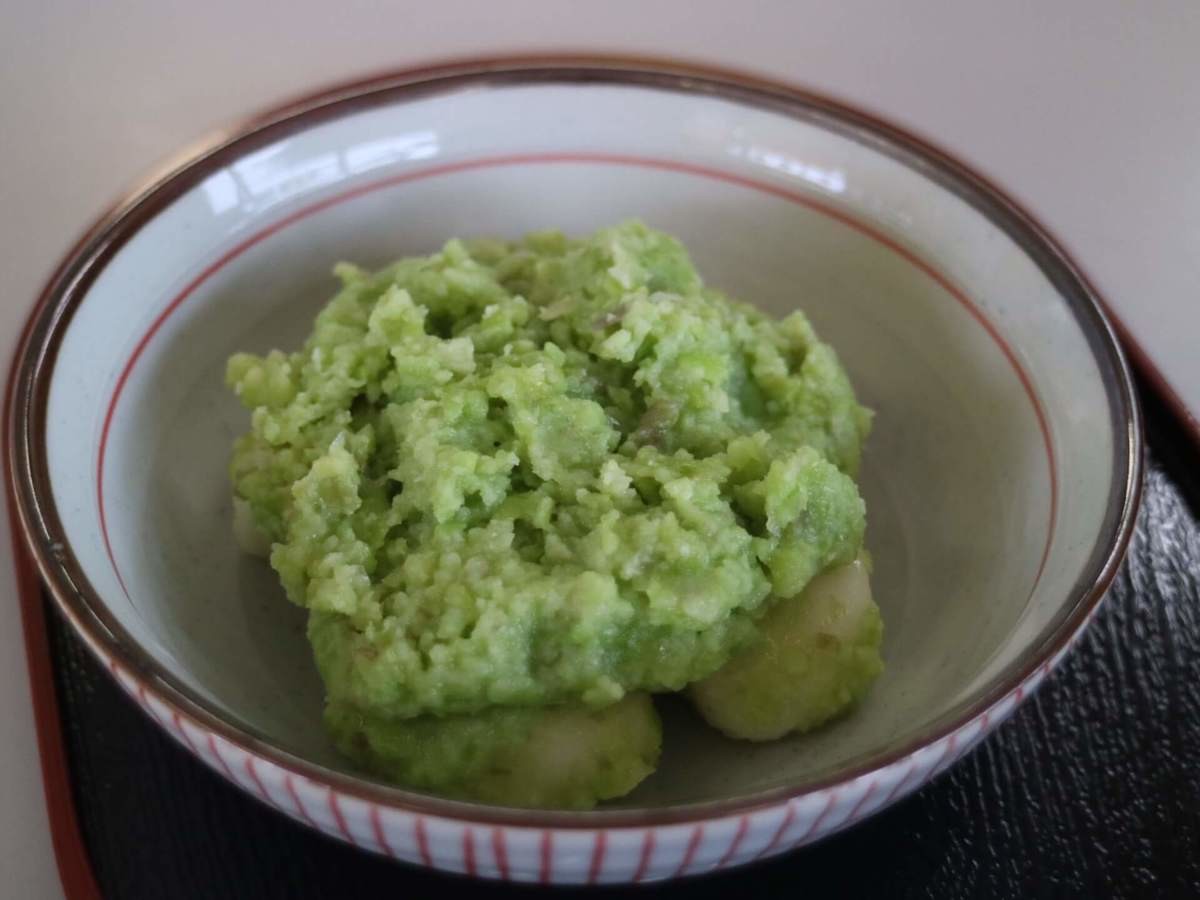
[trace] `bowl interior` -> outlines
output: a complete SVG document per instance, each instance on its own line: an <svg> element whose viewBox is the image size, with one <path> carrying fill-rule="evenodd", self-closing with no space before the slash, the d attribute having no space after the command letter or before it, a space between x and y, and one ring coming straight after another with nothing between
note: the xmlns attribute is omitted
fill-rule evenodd
<svg viewBox="0 0 1200 900"><path fill-rule="evenodd" d="M69 324L52 374L46 436L52 492L72 550L109 616L157 665L218 715L261 738L317 763L345 771L320 727L321 689L303 633L304 612L288 605L269 566L240 554L232 535L227 463L230 444L249 419L222 383L224 361L233 351L296 347L335 285L329 270L338 259L374 266L406 254L429 252L454 235L512 235L552 225L577 234L632 216L681 236L708 282L779 315L800 306L838 350L863 400L877 412L862 471L875 590L886 621L886 671L858 711L818 733L757 746L730 742L704 726L681 701L664 701L665 753L659 772L619 805L645 807L724 799L820 778L914 740L983 691L1060 616L1102 533L1114 475L1114 417L1102 367L1075 313L1021 247L989 218L906 160L847 134L837 125L710 95L644 85L569 84L493 82L487 90L460 87L413 99L401 91L228 154L138 230L97 277Z"/></svg>

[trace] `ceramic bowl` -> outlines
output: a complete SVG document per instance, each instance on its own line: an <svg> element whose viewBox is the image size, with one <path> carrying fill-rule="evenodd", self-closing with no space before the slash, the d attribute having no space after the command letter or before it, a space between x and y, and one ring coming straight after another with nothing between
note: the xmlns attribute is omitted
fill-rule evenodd
<svg viewBox="0 0 1200 900"><path fill-rule="evenodd" d="M239 787L289 816L368 850L439 869L504 879L561 883L650 881L741 865L830 835L901 799L947 768L1010 714L1058 661L1094 612L1128 539L1140 488L1140 419L1126 366L1092 290L1031 218L967 169L899 130L820 98L739 78L668 66L561 59L468 65L377 78L301 101L222 137L107 215L61 265L33 317L14 374L10 463L21 524L60 609L116 678L166 732ZM541 812L460 803L395 788L356 773L333 751L320 724L321 689L302 633L303 613L285 602L272 570L239 552L232 535L227 453L248 417L222 385L223 362L234 350L297 346L334 286L330 266L344 258L369 266L436 248L451 235L512 235L552 225L579 234L633 215L682 237L708 282L778 315L800 306L838 350L864 402L878 411L862 474L876 593L886 621L886 672L857 711L816 734L757 745L731 742L704 726L681 704L664 703L665 751L659 771L627 798L589 813Z"/></svg>

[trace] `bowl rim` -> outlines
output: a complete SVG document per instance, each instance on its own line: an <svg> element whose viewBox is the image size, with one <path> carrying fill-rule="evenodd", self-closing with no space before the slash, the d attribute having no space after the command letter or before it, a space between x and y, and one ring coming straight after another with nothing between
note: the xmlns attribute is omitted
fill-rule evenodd
<svg viewBox="0 0 1200 900"><path fill-rule="evenodd" d="M1093 614L1119 566L1133 530L1140 501L1144 453L1141 410L1130 371L1099 293L1044 227L998 187L927 140L871 114L824 95L737 71L689 62L626 56L560 54L459 60L372 75L305 94L211 134L169 160L101 215L70 249L49 277L24 327L11 368L6 397L5 459L11 499L24 540L57 606L98 656L99 648L166 707L183 714L242 750L320 785L384 807L468 823L578 829L684 824L754 812L835 787L888 767L962 730L1027 682L1062 651ZM1115 466L1102 526L1085 567L1054 617L1016 658L974 693L903 742L820 777L732 798L651 808L563 811L511 808L446 799L404 789L311 762L212 706L152 658L116 619L86 577L68 543L51 492L44 433L49 386L62 334L96 277L118 250L162 209L230 159L308 127L372 107L446 93L468 86L510 86L524 84L611 84L707 95L797 118L861 143L906 165L958 196L1008 235L1047 276L1076 318L1099 368L1110 411Z"/></svg>

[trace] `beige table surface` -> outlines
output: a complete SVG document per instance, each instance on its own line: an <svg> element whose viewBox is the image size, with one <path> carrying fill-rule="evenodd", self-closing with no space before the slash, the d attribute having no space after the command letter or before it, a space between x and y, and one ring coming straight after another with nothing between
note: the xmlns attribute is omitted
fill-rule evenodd
<svg viewBox="0 0 1200 900"><path fill-rule="evenodd" d="M330 81L452 57L573 50L662 55L744 69L827 92L886 116L953 151L1007 188L1062 239L1193 411L1200 409L1200 4L1184 1L1061 0L1055 3L905 2L567 2L447 0L428 2L233 2L0 0L0 337L7 357L36 290L54 262L92 217L143 173L210 129L243 114ZM0 538L0 783L0 897L61 897L43 804L7 535Z"/></svg>

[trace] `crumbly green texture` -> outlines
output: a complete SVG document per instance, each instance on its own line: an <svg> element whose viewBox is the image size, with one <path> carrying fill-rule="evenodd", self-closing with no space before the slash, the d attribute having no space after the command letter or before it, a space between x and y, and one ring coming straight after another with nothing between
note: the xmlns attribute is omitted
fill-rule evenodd
<svg viewBox="0 0 1200 900"><path fill-rule="evenodd" d="M793 732L811 731L848 710L862 698L883 667L880 651L883 629L881 617L871 595L866 565L861 560L818 574L799 595L775 601L760 623L761 638L712 675L692 685L688 694L706 721L731 737L756 741L773 740Z"/></svg>
<svg viewBox="0 0 1200 900"><path fill-rule="evenodd" d="M329 705L325 720L341 751L387 779L450 797L510 806L579 809L592 807L597 801L624 796L656 768L661 744L661 725L649 694L632 692L619 702L600 709L582 707L500 708L468 715L397 720L367 715L341 705Z"/></svg>
<svg viewBox="0 0 1200 900"><path fill-rule="evenodd" d="M432 256L405 258L374 274L343 264L335 268L343 287L316 318L314 332L298 352L233 356L226 381L252 412L252 429L236 442L231 468L234 488L274 546L270 559L291 599L310 610L308 631L328 696L332 722L397 722L423 716L460 716L500 708L609 706L629 692L678 690L711 674L753 639L769 598L797 595L819 570L852 560L862 541L865 510L853 479L869 422L836 358L798 311L778 322L705 286L678 241L633 221L579 240L542 232L514 242L452 240Z"/></svg>

